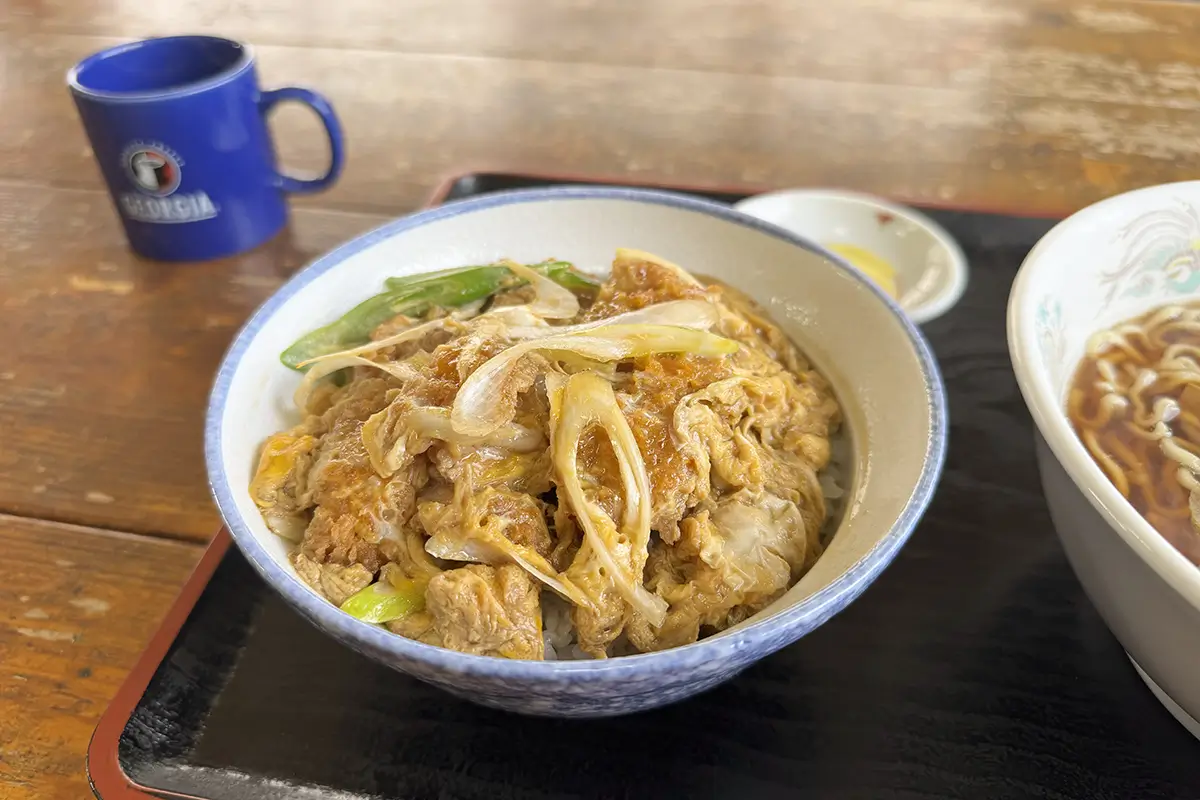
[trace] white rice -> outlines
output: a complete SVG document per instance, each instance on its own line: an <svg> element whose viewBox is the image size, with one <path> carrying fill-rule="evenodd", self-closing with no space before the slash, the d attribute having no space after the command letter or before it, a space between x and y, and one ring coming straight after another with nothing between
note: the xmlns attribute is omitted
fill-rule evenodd
<svg viewBox="0 0 1200 800"><path fill-rule="evenodd" d="M847 479L852 477L852 444L844 424L830 440L831 457L828 465L818 476L827 507L827 518L820 535L823 544L827 544L840 524L848 496ZM541 593L545 660L589 660L591 656L578 647L570 616L570 604L549 590ZM629 655L638 652L623 634L609 648L609 656Z"/></svg>
<svg viewBox="0 0 1200 800"><path fill-rule="evenodd" d="M581 656L575 656L573 652L579 649L574 643L575 637L570 617L570 605L551 591L543 591L541 595L541 603L543 622L543 636L545 651L544 660L561 660L580 657L587 658L588 656L580 651Z"/></svg>
<svg viewBox="0 0 1200 800"><path fill-rule="evenodd" d="M827 545L840 524L845 510L850 489L849 483L853 480L853 446L845 422L830 439L830 460L826 468L819 473L818 479L826 504L826 520L820 535L822 543Z"/></svg>

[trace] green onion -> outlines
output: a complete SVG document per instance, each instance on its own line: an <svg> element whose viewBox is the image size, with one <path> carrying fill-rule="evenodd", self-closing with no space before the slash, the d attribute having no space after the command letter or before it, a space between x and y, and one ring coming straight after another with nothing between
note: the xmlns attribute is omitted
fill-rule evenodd
<svg viewBox="0 0 1200 800"><path fill-rule="evenodd" d="M597 292L601 283L583 273L576 270L570 263L561 261L549 261L538 264L530 265L532 269L541 273L563 287L579 294L593 294Z"/></svg>
<svg viewBox="0 0 1200 800"><path fill-rule="evenodd" d="M281 354L281 362L295 370L304 361L366 343L375 328L401 314L416 316L423 314L433 306L459 306L491 295L497 290L500 278L509 271L503 268L492 268L498 275L493 281L488 274L470 275L448 275L436 280L420 281L369 298L329 325L306 334Z"/></svg>
<svg viewBox="0 0 1200 800"><path fill-rule="evenodd" d="M501 285L513 276L502 266L478 266L444 270L410 276L389 278L384 282L389 290L397 290L417 284L421 284L451 276L457 276L464 273L471 273L475 275L486 273L487 280L496 281L497 291L502 288L514 288L524 285L525 281L518 279L508 280L506 286ZM600 283L589 276L576 270L569 262L551 260L528 266L533 270L542 274L565 288L578 293L593 294L599 289Z"/></svg>
<svg viewBox="0 0 1200 800"><path fill-rule="evenodd" d="M389 582L375 582L350 597L340 606L341 610L356 618L371 623L380 624L400 619L425 609L424 584L409 580Z"/></svg>
<svg viewBox="0 0 1200 800"><path fill-rule="evenodd" d="M687 353L707 357L718 357L737 352L738 342L704 331L672 325L637 323L632 324L610 324L523 341L509 347L487 361L468 376L455 396L451 413L451 424L457 433L473 436L487 436L512 419L514 405L501 399L511 376L524 356L538 350L554 358L573 356L592 361L611 363L634 357L664 353Z"/></svg>
<svg viewBox="0 0 1200 800"><path fill-rule="evenodd" d="M298 369L300 364L311 359L366 343L376 327L399 315L420 316L433 307L456 307L488 297L503 289L524 285L504 266L474 266L385 280L387 291L367 299L330 324L304 335L281 354L281 362L293 369ZM568 262L548 261L531 267L568 289L578 292L594 293L600 284L575 270Z"/></svg>

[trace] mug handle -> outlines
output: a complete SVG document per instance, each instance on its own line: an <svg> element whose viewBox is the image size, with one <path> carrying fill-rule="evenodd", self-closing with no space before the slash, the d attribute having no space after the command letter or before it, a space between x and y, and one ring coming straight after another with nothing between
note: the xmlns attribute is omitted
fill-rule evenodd
<svg viewBox="0 0 1200 800"><path fill-rule="evenodd" d="M290 193L310 193L326 189L336 180L342 170L344 159L343 137L340 124L330 102L319 94L310 90L298 87L284 87L279 89L262 91L259 101L260 109L264 116L268 115L275 105L284 101L296 101L307 105L315 111L325 128L330 143L331 162L327 172L321 177L307 180L295 178L277 173L276 177L277 185L282 191Z"/></svg>

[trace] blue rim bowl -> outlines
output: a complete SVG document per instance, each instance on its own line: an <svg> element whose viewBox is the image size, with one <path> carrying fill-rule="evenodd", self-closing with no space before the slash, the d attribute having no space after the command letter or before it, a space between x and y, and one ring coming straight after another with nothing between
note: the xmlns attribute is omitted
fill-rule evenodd
<svg viewBox="0 0 1200 800"><path fill-rule="evenodd" d="M664 705L721 683L756 661L807 634L851 603L891 562L910 535L931 500L945 460L948 422L944 386L928 342L894 302L841 258L792 233L719 204L689 196L651 190L565 186L552 188L507 191L454 202L392 221L337 248L300 270L256 311L234 339L219 368L209 400L205 432L205 452L209 482L215 501L236 543L257 572L306 618L336 639L377 660L476 702L529 714L555 716L610 716ZM304 287L355 254L402 233L454 217L521 203L596 199L624 201L680 209L733 223L815 253L860 283L889 310L906 335L920 365L928 398L929 432L921 475L903 510L871 550L837 578L808 597L763 619L752 619L722 634L674 649L602 660L522 661L466 654L410 640L350 617L306 588L295 574L272 558L242 518L222 456L223 419L232 379L249 346L266 323Z"/></svg>

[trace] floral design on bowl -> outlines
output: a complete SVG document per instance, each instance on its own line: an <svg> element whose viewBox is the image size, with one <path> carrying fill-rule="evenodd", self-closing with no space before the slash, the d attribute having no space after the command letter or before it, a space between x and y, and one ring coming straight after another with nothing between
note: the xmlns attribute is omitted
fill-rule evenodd
<svg viewBox="0 0 1200 800"><path fill-rule="evenodd" d="M1053 379L1057 384L1061 378L1061 373L1067 366L1065 332L1061 302L1056 296L1048 295L1042 298L1037 306L1036 319L1037 340L1041 358L1052 374Z"/></svg>
<svg viewBox="0 0 1200 800"><path fill-rule="evenodd" d="M1141 214L1119 230L1116 240L1125 244L1124 255L1116 267L1100 276L1100 284L1105 292L1105 306L1120 298L1143 298L1152 296L1193 294L1200 289L1200 214L1192 204L1174 197L1172 205Z"/></svg>

